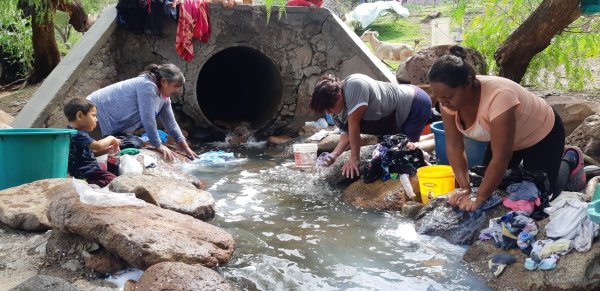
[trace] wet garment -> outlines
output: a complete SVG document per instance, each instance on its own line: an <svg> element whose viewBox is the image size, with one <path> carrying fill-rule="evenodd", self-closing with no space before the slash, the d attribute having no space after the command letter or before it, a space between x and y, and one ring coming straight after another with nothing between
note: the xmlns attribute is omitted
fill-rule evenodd
<svg viewBox="0 0 600 291"><path fill-rule="evenodd" d="M512 184L507 187L505 191L509 193L509 199L515 201L519 200L534 201L538 198L539 194L539 189L538 191L536 184L529 181L525 181L513 184Z"/></svg>
<svg viewBox="0 0 600 291"><path fill-rule="evenodd" d="M398 177L403 174L407 174L411 176L415 174L417 169L427 165L424 158L422 150L418 149L412 150L406 149L409 139L404 135L389 135L383 137L383 141L377 145L373 151L371 159L367 161L363 169L363 181L366 183L374 182L376 179L381 178L385 181L393 177Z"/></svg>
<svg viewBox="0 0 600 291"><path fill-rule="evenodd" d="M509 265L515 262L516 262L516 258L512 255L510 254L506 254L502 253L504 254L494 254L492 258L488 262L488 266L490 270L495 275L493 276L498 277L500 275L507 265Z"/></svg>
<svg viewBox="0 0 600 291"><path fill-rule="evenodd" d="M470 245L476 240L480 232L485 226L487 220L485 212L499 204L501 200L500 196L494 195L474 212L459 211L455 209L447 203L447 198L442 195L431 200L420 212L415 223L416 233L443 237L451 243L458 245Z"/></svg>
<svg viewBox="0 0 600 291"><path fill-rule="evenodd" d="M519 247L524 253L529 254L530 250L531 250L530 245L538 231L538 227L534 220L529 217L526 212L512 211L498 218L490 219L488 227L480 231L479 239L484 240L493 239L495 247L507 249Z"/></svg>
<svg viewBox="0 0 600 291"><path fill-rule="evenodd" d="M563 238L573 240L573 247L580 252L586 252L591 248L592 240L598 235L599 227L596 223L591 221L587 214L588 207L587 203L571 199L563 199L544 210L550 215L549 219L550 221L546 226L546 233L549 238Z"/></svg>
<svg viewBox="0 0 600 291"><path fill-rule="evenodd" d="M176 37L176 52L186 61L192 60L194 56L193 39L198 39L202 42L207 42L210 36L209 15L209 3L202 0L184 0L182 4L180 4L179 15Z"/></svg>
<svg viewBox="0 0 600 291"><path fill-rule="evenodd" d="M536 206L540 206L541 203L539 198L536 197L536 199L532 201L524 200L517 200L515 201L505 197L504 199L503 197L503 205L506 207L511 209L515 211L521 211L526 212L531 215L533 212Z"/></svg>

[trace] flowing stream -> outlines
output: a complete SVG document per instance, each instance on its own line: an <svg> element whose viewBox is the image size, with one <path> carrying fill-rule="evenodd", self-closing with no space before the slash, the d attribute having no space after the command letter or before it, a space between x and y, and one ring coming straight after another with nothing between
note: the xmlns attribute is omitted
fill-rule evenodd
<svg viewBox="0 0 600 291"><path fill-rule="evenodd" d="M292 160L270 158L262 154L264 144L254 143L241 148L230 148L226 150L236 152L236 159L222 164L212 165L199 165L192 163L186 165L186 170L208 182L209 190L217 202L217 215L211 223L223 228L233 234L237 245L234 256L230 262L219 270L241 290L483 290L487 289L483 281L467 269L461 258L465 251L463 247L452 245L440 238L417 235L411 221L402 217L399 213L366 210L354 207L343 201L339 190L331 189L319 180L317 171L308 172L295 169Z"/></svg>

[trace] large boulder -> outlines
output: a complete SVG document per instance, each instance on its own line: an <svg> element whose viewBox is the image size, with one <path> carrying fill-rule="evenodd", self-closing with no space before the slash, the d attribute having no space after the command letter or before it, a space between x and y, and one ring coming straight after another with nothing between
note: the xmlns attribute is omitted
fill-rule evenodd
<svg viewBox="0 0 600 291"><path fill-rule="evenodd" d="M12 128L12 127L2 122L0 122L0 129L5 129Z"/></svg>
<svg viewBox="0 0 600 291"><path fill-rule="evenodd" d="M162 155L156 151L148 149L141 149L140 155L136 155L135 157L143 166L143 155L152 157L156 159L157 163L156 167L150 168L145 168L143 171L143 175L151 176L156 177L162 177L173 178L183 180L190 182L195 185L202 185L205 183L196 177L187 173L182 167L186 163L191 161L182 155L176 154L174 160L170 161L163 159Z"/></svg>
<svg viewBox="0 0 600 291"><path fill-rule="evenodd" d="M449 53L449 48L453 45L441 45L437 46L433 46L420 51L400 64L396 72L396 78L401 83L407 83L416 85L429 83L428 76L429 69L438 58ZM467 60L474 65L477 74L487 74L487 65L483 56L475 50L471 48L466 48L467 52Z"/></svg>
<svg viewBox="0 0 600 291"><path fill-rule="evenodd" d="M140 278L137 283L131 284L126 284L124 291L144 290L147 291L173 290L187 291L206 290L233 291L235 289L222 275L211 269L198 265L190 265L178 262L163 262L149 267Z"/></svg>
<svg viewBox="0 0 600 291"><path fill-rule="evenodd" d="M346 151L340 155L332 165L323 169L320 177L331 186L338 186L348 184L358 179L360 177L348 178L342 175L342 168L345 162L349 160L350 156L350 151ZM359 169L362 170L367 160L372 157L372 153L375 147L374 145L360 147L360 160Z"/></svg>
<svg viewBox="0 0 600 291"><path fill-rule="evenodd" d="M600 107L598 104L578 98L565 96L553 96L546 99L546 100L559 115L563 122L566 136L572 133L587 117L596 113L600 112Z"/></svg>
<svg viewBox="0 0 600 291"><path fill-rule="evenodd" d="M235 249L235 243L231 234L219 228L189 216L148 204L142 207L131 206L107 207L80 203L73 192L68 195L61 196L51 202L47 212L49 220L55 229L79 235L88 240L99 243L109 252L118 256L134 267L145 269L154 264L166 261L178 261L193 264L201 264L208 267L212 267L223 264L229 261Z"/></svg>
<svg viewBox="0 0 600 291"><path fill-rule="evenodd" d="M476 241L464 254L463 259L471 268L485 279L490 287L499 290L596 290L600 284L600 243L594 242L590 251L581 253L574 250L559 259L555 269L542 271L541 270L529 271L523 267L526 257L519 249L504 250L496 248L491 241ZM488 261L494 254L506 252L512 254L517 260L514 264L507 266L499 277L494 277L488 268ZM544 231L548 218L537 223L540 230L535 239L546 239Z"/></svg>
<svg viewBox="0 0 600 291"><path fill-rule="evenodd" d="M189 181L172 178L143 175L124 175L118 177L109 184L110 191L125 193L135 193L138 198L157 202L160 207L188 215L206 221L212 219L215 214L215 201L210 193L197 188Z"/></svg>
<svg viewBox="0 0 600 291"><path fill-rule="evenodd" d="M318 152L332 152L337 145L340 139L341 135L339 134L330 134L322 140L318 142ZM361 134L361 146L374 145L378 143L378 139L377 136L364 134Z"/></svg>
<svg viewBox="0 0 600 291"><path fill-rule="evenodd" d="M407 196L405 189L400 181L401 180L388 180L384 182L380 179L378 179L374 182L367 184L360 180L353 183L343 191L343 198L354 205L362 208L382 210L401 210L403 205L412 199ZM411 181L414 190L418 190L418 182L415 176Z"/></svg>
<svg viewBox="0 0 600 291"><path fill-rule="evenodd" d="M32 231L43 231L53 228L47 219L46 212L49 204L58 194L66 192L72 187L70 179L46 179L6 189L0 191L0 221L5 224L13 228Z"/></svg>
<svg viewBox="0 0 600 291"><path fill-rule="evenodd" d="M600 161L600 114L597 113L586 118L583 123L572 132L566 139L566 144L574 146L578 146L584 153L592 158L597 161Z"/></svg>
<svg viewBox="0 0 600 291"><path fill-rule="evenodd" d="M75 287L75 286L60 278L53 277L44 275L38 275L28 279L19 285L8 290L13 291L35 291L50 290L73 291L78 291L79 289Z"/></svg>

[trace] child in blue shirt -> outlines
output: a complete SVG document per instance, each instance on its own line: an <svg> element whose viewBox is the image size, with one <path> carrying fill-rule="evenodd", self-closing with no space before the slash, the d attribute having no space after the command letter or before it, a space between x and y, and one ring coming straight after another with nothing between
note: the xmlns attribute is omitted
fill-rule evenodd
<svg viewBox="0 0 600 291"><path fill-rule="evenodd" d="M77 97L68 101L64 108L64 113L70 123L68 127L77 130L77 133L71 137L69 156L68 171L71 176L80 179L86 179L88 183L104 187L110 183L117 176L107 171L101 169L94 155L103 155L110 152L119 150L119 140L112 136L108 136L102 139L97 141L90 137L88 133L96 128L97 121L96 116L96 107L94 103L84 98Z"/></svg>

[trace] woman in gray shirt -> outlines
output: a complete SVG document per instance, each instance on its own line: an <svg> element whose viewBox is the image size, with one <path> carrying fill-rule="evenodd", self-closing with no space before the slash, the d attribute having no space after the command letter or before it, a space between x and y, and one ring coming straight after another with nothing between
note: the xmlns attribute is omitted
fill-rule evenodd
<svg viewBox="0 0 600 291"><path fill-rule="evenodd" d="M185 79L180 69L172 64L165 64L161 65L151 64L139 76L110 85L94 92L86 98L96 104L98 122L103 136L125 134L129 134L143 127L151 144L168 160L174 159L174 153L162 143L157 132L156 117L160 119L164 127L177 143L180 150L193 159L198 155L190 149L174 117L169 96L178 90L184 84Z"/></svg>
<svg viewBox="0 0 600 291"><path fill-rule="evenodd" d="M334 114L334 120L342 132L339 143L330 155L330 164L350 145L351 157L342 168L342 174L349 177L359 176L360 133L365 133L381 135L398 134L405 134L412 142L417 142L423 129L431 114L431 99L428 94L417 86L409 85L399 85L375 80L363 74L353 74L341 81L332 76L324 77L315 87L309 107L314 111L320 113L325 112Z"/></svg>

